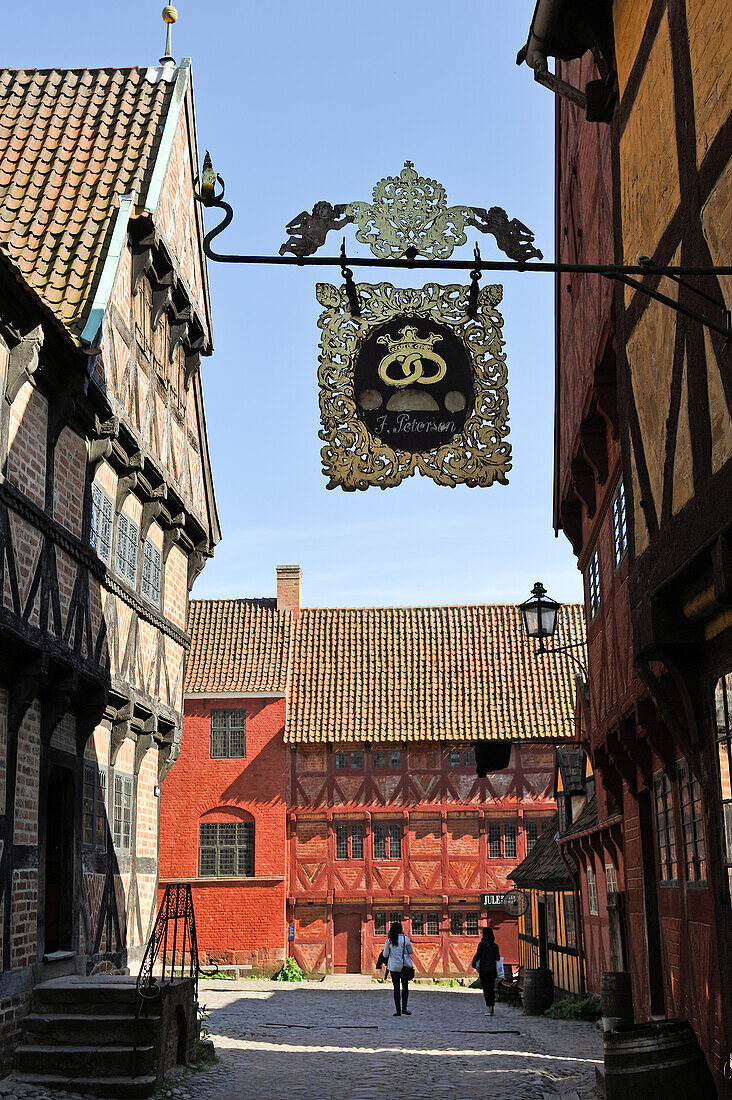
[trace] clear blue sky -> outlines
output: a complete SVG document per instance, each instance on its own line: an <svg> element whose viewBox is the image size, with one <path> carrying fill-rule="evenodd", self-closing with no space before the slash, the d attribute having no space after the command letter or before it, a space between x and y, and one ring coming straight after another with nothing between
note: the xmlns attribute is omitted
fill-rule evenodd
<svg viewBox="0 0 732 1100"><path fill-rule="evenodd" d="M389 491L327 491L319 462L317 368L319 334L314 284L325 276L310 269L212 266L210 272L216 351L202 366L209 433L223 540L195 586L194 596L271 596L277 563L299 563L304 569L304 603L313 606L514 602L525 598L537 577L562 602L581 598L580 578L566 538L554 539L551 522L554 347L552 276L508 274L503 280L513 462L509 486L445 489L418 476ZM450 204L499 205L532 228L547 260L553 255L553 96L514 63L533 13L533 0L500 5L479 0L372 0L367 4L271 2L258 4L181 0L173 37L174 57L192 56L200 149L209 148L235 210L235 223L216 244L222 251L277 253L288 220L317 201L369 200L373 185L411 159L420 173L444 183ZM36 0L32 7L5 6L0 61L8 67L87 67L155 64L164 47L162 4L147 0L102 4L95 0ZM487 236L480 241L484 258L500 256ZM396 272L392 282L412 286L415 276ZM382 274L360 270L358 278L380 282Z"/></svg>

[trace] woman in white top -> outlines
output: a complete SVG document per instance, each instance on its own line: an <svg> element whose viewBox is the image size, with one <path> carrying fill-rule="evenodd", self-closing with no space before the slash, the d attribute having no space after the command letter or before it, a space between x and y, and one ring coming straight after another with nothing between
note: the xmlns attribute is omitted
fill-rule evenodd
<svg viewBox="0 0 732 1100"><path fill-rule="evenodd" d="M389 935L385 943L382 953L392 980L394 998L396 1010L393 1016L412 1015L407 1009L408 997L408 981L414 977L414 970L410 957L414 950L410 940L402 931L402 926L400 922L393 922L390 927Z"/></svg>

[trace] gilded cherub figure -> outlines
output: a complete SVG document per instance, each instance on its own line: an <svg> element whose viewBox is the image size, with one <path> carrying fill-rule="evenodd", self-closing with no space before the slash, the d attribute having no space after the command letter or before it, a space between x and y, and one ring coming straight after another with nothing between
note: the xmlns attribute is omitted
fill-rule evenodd
<svg viewBox="0 0 732 1100"><path fill-rule="evenodd" d="M516 218L509 221L506 211L498 207L492 207L488 210L481 208L469 208L475 218L466 218L466 223L484 233L491 233L495 238L500 249L514 261L523 262L535 257L540 260L544 257L542 252L534 246L534 233Z"/></svg>
<svg viewBox="0 0 732 1100"><path fill-rule="evenodd" d="M311 256L324 244L328 231L340 229L354 220L351 216L344 216L349 204L333 205L326 201L320 201L315 204L311 213L304 211L292 220L286 227L291 236L279 249L280 256L289 251L298 257Z"/></svg>

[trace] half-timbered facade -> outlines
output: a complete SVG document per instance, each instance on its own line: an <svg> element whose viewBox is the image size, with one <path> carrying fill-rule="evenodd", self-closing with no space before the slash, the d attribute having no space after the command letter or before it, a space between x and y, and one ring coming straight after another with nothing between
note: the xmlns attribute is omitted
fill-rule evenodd
<svg viewBox="0 0 732 1100"><path fill-rule="evenodd" d="M499 908L511 871L535 842L553 812L555 744L574 734L574 681L570 662L540 663L524 638L516 606L355 609L302 609L299 567L279 567L277 600L193 600L188 623L193 645L187 673L183 747L180 760L163 785L161 805L161 880L183 877L193 883L200 948L222 967L273 972L289 952L307 973L372 972L390 920L401 919L413 939L418 971L434 975L468 973L479 925L490 920L506 961L518 961L517 923ZM474 746L487 743L507 749L484 778L477 778ZM567 637L581 641L580 609L571 605L561 612Z"/></svg>
<svg viewBox="0 0 732 1100"><path fill-rule="evenodd" d="M197 163L189 61L178 68L22 71L0 71L0 1049L6 1056L35 982L51 976L132 966L146 940L157 897L158 785L180 750L188 591L219 537L208 455L199 366L212 344L200 218L191 191Z"/></svg>
<svg viewBox="0 0 732 1100"><path fill-rule="evenodd" d="M581 833L561 844L575 857L581 878L589 984L596 993L602 970L630 969L636 1018L688 1017L726 1097L732 1034L732 954L729 811L732 738L730 731L732 472L732 359L724 331L731 303L728 276L687 274L680 282L653 272L653 264L711 268L729 263L732 223L730 116L732 100L732 13L723 0L653 0L640 4L610 0L583 14L568 0L539 0L524 57L540 81L557 93L557 252L564 262L637 264L648 257L644 287L671 300L663 303L639 287L574 273L557 276L557 403L555 452L555 524L568 534L584 576L589 670L589 705L580 730L596 770L597 798ZM557 74L548 73L547 57L557 57Z"/></svg>

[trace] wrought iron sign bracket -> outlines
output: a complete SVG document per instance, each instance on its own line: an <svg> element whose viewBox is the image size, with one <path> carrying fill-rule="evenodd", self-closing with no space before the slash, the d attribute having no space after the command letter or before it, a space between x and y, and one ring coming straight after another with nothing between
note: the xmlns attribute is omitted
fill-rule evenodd
<svg viewBox="0 0 732 1100"><path fill-rule="evenodd" d="M732 275L732 266L657 266L644 257L635 265L560 263L514 260L499 261L483 260L476 245L476 257L472 260L429 258L418 258L414 248L407 248L401 256L347 257L348 268L345 264L345 243L339 256L318 256L310 254L247 255L219 253L212 248L212 242L233 222L234 210L224 199L224 183L221 177L216 176L221 185L221 194L194 189L195 198L206 208L217 208L225 212L222 221L205 235L203 245L204 254L213 262L254 265L263 264L330 267L340 268L343 272L350 304L358 309L352 267L397 269L467 271L477 277L484 271L568 274L597 274L623 283L728 339L732 338L732 319L729 312L721 303L683 281L682 276L709 276ZM717 305L723 311L723 321L717 320L690 308L640 281L639 277L668 277ZM354 317L360 315L352 309Z"/></svg>

